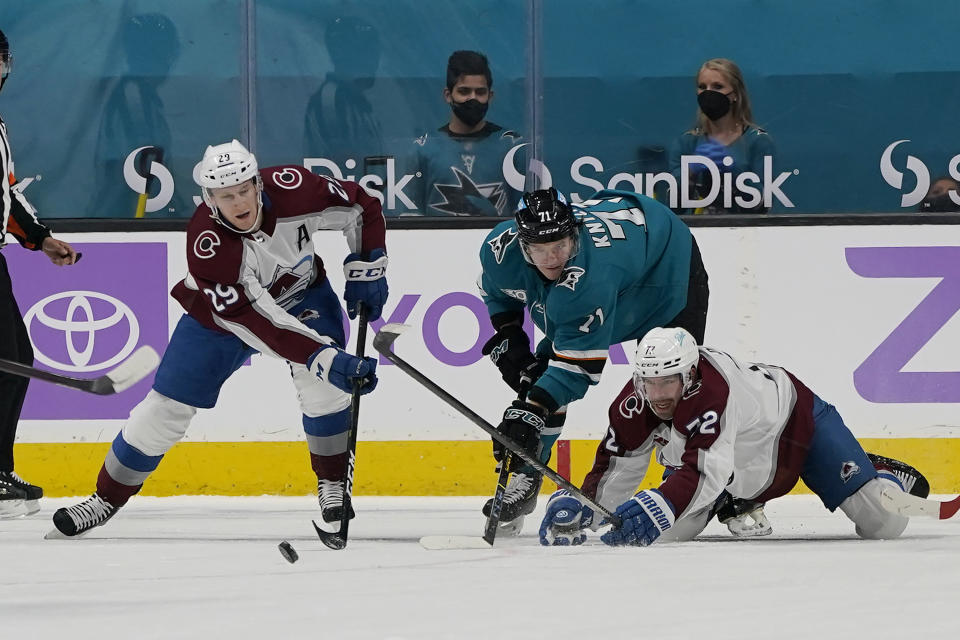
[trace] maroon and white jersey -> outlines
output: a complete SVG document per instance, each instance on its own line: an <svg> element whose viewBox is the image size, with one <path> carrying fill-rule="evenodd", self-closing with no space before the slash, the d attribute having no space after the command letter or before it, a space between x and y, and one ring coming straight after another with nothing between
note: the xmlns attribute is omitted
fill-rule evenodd
<svg viewBox="0 0 960 640"><path fill-rule="evenodd" d="M286 311L302 300L307 287L326 278L322 260L314 254L313 233L318 230L343 230L350 251L368 255L371 250L385 247L385 222L379 201L356 183L319 176L299 166L276 166L259 170L263 183L263 220L258 232L247 234L234 232L215 220L206 204L200 204L187 228L188 276L174 287L172 294L190 315L208 328L233 333L249 345L263 353L302 364L323 344L333 341L328 337L321 336Z"/></svg>
<svg viewBox="0 0 960 640"><path fill-rule="evenodd" d="M675 507L677 517L711 506L725 489L735 497L765 501L788 493L798 481L813 434L813 393L790 373L780 367L742 362L723 352L701 346L698 368L700 378L678 403L672 422L661 421L636 395L632 381L628 381L609 408L609 430L597 449L594 467L584 481L583 491L605 507L613 510L632 496L646 473L652 452L656 451L657 461L672 471L658 488Z"/></svg>

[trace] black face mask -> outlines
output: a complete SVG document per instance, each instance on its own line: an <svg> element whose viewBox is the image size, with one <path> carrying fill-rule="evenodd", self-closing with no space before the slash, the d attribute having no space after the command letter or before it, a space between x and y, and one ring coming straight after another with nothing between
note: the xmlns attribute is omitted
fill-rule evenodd
<svg viewBox="0 0 960 640"><path fill-rule="evenodd" d="M938 196L924 198L919 207L920 212L953 212L960 211L960 207L953 203L948 193L945 193Z"/></svg>
<svg viewBox="0 0 960 640"><path fill-rule="evenodd" d="M711 90L706 90L698 94L697 98L698 104L701 110L711 121L715 121L723 117L730 111L731 105L730 99L727 95L717 91Z"/></svg>
<svg viewBox="0 0 960 640"><path fill-rule="evenodd" d="M461 103L451 101L451 107L454 115L469 127L473 127L483 120L488 110L488 103L482 103L476 99L470 99Z"/></svg>

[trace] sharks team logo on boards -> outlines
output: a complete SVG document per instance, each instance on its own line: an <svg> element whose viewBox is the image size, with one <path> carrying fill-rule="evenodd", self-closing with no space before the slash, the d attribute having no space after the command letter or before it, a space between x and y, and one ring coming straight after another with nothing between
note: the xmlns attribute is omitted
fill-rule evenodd
<svg viewBox="0 0 960 640"><path fill-rule="evenodd" d="M508 228L503 233L487 242L491 249L498 264L502 263L507 247L515 240L519 233L512 228Z"/></svg>
<svg viewBox="0 0 960 640"><path fill-rule="evenodd" d="M435 189L444 197L444 202L429 205L436 209L452 215L490 215L489 209L483 205L484 201L490 204L495 211L495 215L502 213L506 202L506 195L503 183L499 182L484 184L477 184L467 175L455 167L450 167L457 180L457 184L434 184Z"/></svg>
<svg viewBox="0 0 960 640"><path fill-rule="evenodd" d="M571 291L575 291L575 288L581 278L585 273L585 269L578 267L572 266L566 268L563 272L560 279L558 280L557 285L569 288Z"/></svg>
<svg viewBox="0 0 960 640"><path fill-rule="evenodd" d="M853 476L860 473L860 467L853 461L842 462L840 476L843 483L847 483Z"/></svg>

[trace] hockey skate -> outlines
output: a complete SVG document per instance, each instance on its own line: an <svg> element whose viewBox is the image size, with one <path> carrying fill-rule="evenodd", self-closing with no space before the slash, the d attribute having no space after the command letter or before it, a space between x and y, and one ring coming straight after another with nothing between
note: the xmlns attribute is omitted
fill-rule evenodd
<svg viewBox="0 0 960 640"><path fill-rule="evenodd" d="M0 472L0 484L11 485L21 490L24 494L24 503L25 515L31 515L38 512L40 508L39 504L39 500L43 495L43 489L24 480L13 471L7 472Z"/></svg>
<svg viewBox="0 0 960 640"><path fill-rule="evenodd" d="M335 481L320 479L318 482L318 497L321 510L321 516L324 522L334 525L338 528L342 519L343 509L343 498L344 490L342 481ZM349 519L353 519L355 514L351 503L349 511Z"/></svg>
<svg viewBox="0 0 960 640"><path fill-rule="evenodd" d="M57 510L52 518L56 528L46 535L46 539L68 538L81 537L93 528L102 525L116 513L118 509L94 492L90 497L75 505Z"/></svg>
<svg viewBox="0 0 960 640"><path fill-rule="evenodd" d="M874 454L866 453L876 469L881 475L888 474L894 476L899 482L906 493L922 498L928 498L930 490L928 481L918 470L903 462Z"/></svg>
<svg viewBox="0 0 960 640"><path fill-rule="evenodd" d="M4 476L0 476L0 519L10 519L20 517L27 514L27 509L25 505L26 499L26 495L24 491L14 484L4 479Z"/></svg>
<svg viewBox="0 0 960 640"><path fill-rule="evenodd" d="M524 520L524 516L533 512L536 507L537 498L543 479L542 474L531 471L529 472L518 472L513 474L507 486L504 496L498 531L503 535L514 536L519 535ZM492 506L493 500L491 497L485 504L482 511L485 516L489 516Z"/></svg>

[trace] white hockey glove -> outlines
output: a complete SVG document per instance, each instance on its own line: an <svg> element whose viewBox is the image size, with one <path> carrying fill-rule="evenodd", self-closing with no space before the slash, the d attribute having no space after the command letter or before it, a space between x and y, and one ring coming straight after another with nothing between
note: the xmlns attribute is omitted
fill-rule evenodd
<svg viewBox="0 0 960 640"><path fill-rule="evenodd" d="M764 510L764 505L760 504L754 510L746 512L724 521L727 526L729 531L735 536L740 537L758 537L772 534L772 527L765 515ZM752 519L752 523L748 521Z"/></svg>
<svg viewBox="0 0 960 640"><path fill-rule="evenodd" d="M764 513L764 503L744 498L736 498L724 491L717 500L716 515L720 522L727 525L728 529L735 537L754 537L772 534L772 528Z"/></svg>

